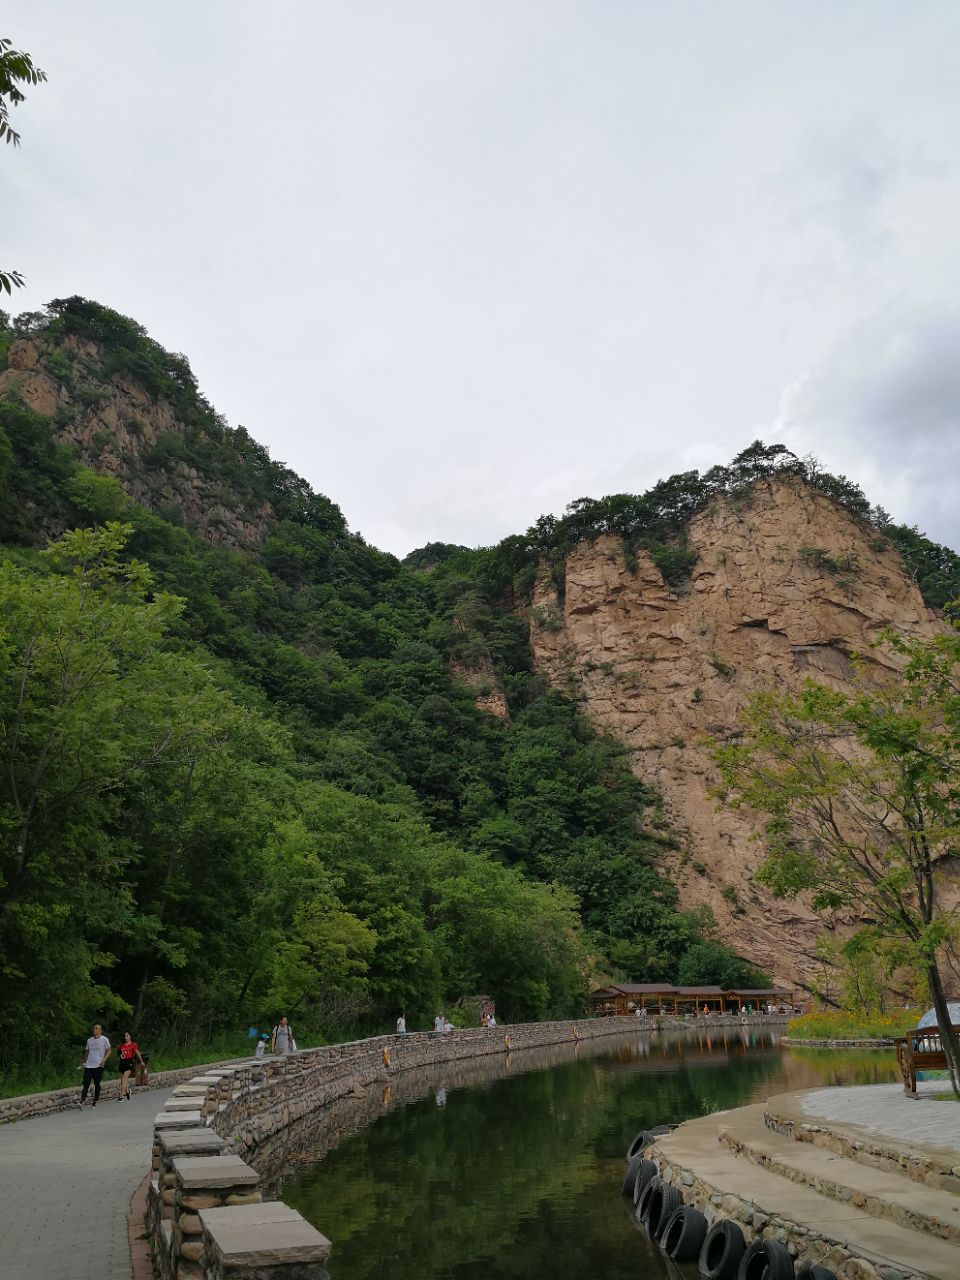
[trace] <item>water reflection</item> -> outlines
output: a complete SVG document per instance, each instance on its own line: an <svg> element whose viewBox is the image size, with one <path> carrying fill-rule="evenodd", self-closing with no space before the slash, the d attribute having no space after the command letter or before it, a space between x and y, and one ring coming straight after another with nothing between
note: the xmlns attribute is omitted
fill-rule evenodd
<svg viewBox="0 0 960 1280"><path fill-rule="evenodd" d="M831 1083L845 1073L849 1083L896 1078L893 1054L832 1054L822 1061L815 1052L782 1051L776 1034L765 1029L721 1028L683 1033L639 1033L612 1041L562 1045L411 1073L329 1108L260 1155L278 1171L283 1196L335 1242L331 1271L334 1280L406 1279L431 1280L530 1280L552 1274L607 1280L648 1280L677 1274L636 1225L619 1191L625 1149L638 1129L744 1104L784 1090Z"/></svg>

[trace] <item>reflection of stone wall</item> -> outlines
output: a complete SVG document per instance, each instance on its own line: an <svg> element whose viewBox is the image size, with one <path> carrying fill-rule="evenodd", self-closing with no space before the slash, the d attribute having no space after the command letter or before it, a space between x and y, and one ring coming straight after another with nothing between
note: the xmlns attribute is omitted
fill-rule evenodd
<svg viewBox="0 0 960 1280"><path fill-rule="evenodd" d="M379 1073L373 1081L303 1115L298 1121L274 1129L260 1140L255 1150L243 1154L261 1173L267 1193L281 1195L284 1180L316 1163L348 1137L392 1111L443 1090L450 1092L521 1074L552 1068L577 1059L609 1054L622 1044L624 1065L648 1072L675 1070L677 1061L715 1063L724 1050L743 1052L752 1047L768 1047L778 1042L776 1032L732 1025L725 1028L694 1028L677 1033L658 1033L655 1027L638 1028L633 1017L586 1024L590 1027L616 1022L618 1037L585 1035L586 1027L578 1023L579 1038L468 1058L458 1057L416 1065L409 1060L397 1070Z"/></svg>
<svg viewBox="0 0 960 1280"><path fill-rule="evenodd" d="M388 1110L423 1097L435 1088L458 1088L510 1074L559 1064L611 1037L637 1034L637 1019L628 1017L461 1030L445 1034L431 1033L390 1036L308 1050L269 1061L255 1087L238 1091L211 1119L215 1130L230 1141L235 1151L270 1179L320 1158L348 1134L372 1122Z"/></svg>
<svg viewBox="0 0 960 1280"><path fill-rule="evenodd" d="M610 1052L610 1041L597 1039L557 1044L406 1068L385 1080L379 1079L369 1085L305 1116L299 1123L273 1131L249 1157L266 1180L271 1192L282 1193L283 1180L316 1163L348 1137L394 1110L445 1090L451 1092L516 1075L550 1068L586 1056L595 1056ZM622 1032L626 1044L632 1048L635 1038L632 1027Z"/></svg>

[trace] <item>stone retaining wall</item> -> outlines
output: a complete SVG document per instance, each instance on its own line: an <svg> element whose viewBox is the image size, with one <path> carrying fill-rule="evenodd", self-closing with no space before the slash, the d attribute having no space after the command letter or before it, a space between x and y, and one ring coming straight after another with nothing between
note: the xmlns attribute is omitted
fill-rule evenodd
<svg viewBox="0 0 960 1280"><path fill-rule="evenodd" d="M269 1061L259 1086L244 1091L211 1120L215 1130L230 1141L233 1149L258 1167L258 1151L279 1131L299 1123L314 1112L346 1098L363 1098L372 1085L392 1086L406 1074L491 1056L511 1054L564 1043L572 1045L638 1030L636 1018L626 1017L573 1022L522 1024L493 1029L478 1028L445 1033L416 1033L401 1037L393 1035L306 1050Z"/></svg>
<svg viewBox="0 0 960 1280"><path fill-rule="evenodd" d="M156 1122L146 1222L156 1273L163 1280L219 1280L228 1273L232 1280L323 1280L330 1243L296 1212L269 1198L270 1185L262 1179L290 1150L290 1142L276 1139L308 1127L314 1137L326 1118L335 1132L341 1112L380 1094L402 1084L405 1076L422 1078L430 1070L455 1071L460 1064L493 1056L508 1057L558 1045L575 1046L642 1030L635 1017L506 1026L501 1028L390 1036L310 1049L274 1058L245 1060L196 1073L169 1098Z"/></svg>
<svg viewBox="0 0 960 1280"><path fill-rule="evenodd" d="M662 1024L677 1027L707 1029L718 1027L736 1027L748 1029L752 1027L763 1026L767 1027L786 1024L796 1015L790 1014L764 1014L709 1013L705 1015L701 1014L656 1015L654 1020ZM642 1025L642 1019L636 1020Z"/></svg>
<svg viewBox="0 0 960 1280"><path fill-rule="evenodd" d="M782 1044L788 1047L813 1047L837 1049L858 1048L892 1048L896 1042L891 1038L832 1039L797 1038L786 1036L781 1039Z"/></svg>
<svg viewBox="0 0 960 1280"><path fill-rule="evenodd" d="M788 1219L763 1213L753 1204L710 1183L659 1154L655 1143L647 1152L657 1165L661 1177L681 1191L685 1202L696 1206L706 1217L709 1226L722 1219L732 1219L739 1224L748 1243L758 1237L772 1238L785 1245L796 1263L817 1264L829 1268L841 1280L876 1280L880 1277L901 1280L926 1280L922 1273L886 1267L881 1257L866 1258L812 1229Z"/></svg>

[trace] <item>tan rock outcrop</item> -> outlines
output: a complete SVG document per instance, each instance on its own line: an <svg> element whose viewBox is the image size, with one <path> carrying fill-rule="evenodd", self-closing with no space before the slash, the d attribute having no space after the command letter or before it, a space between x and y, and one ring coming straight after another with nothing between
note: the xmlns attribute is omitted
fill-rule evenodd
<svg viewBox="0 0 960 1280"><path fill-rule="evenodd" d="M673 821L685 835L686 846L661 866L678 886L684 908L706 901L714 909L723 939L781 980L802 982L813 972L812 951L823 923L801 904L776 900L751 878L764 853L752 815L720 809L708 791L715 774L705 736L730 732L748 696L759 689L797 687L809 677L846 687L853 673L852 654L859 654L881 674L889 658L869 648L887 625L910 635L928 636L940 626L890 543L826 496L792 478L774 478L758 483L746 498L717 500L691 521L689 540L698 557L689 586L673 592L645 551L628 567L620 538L608 536L578 546L567 558L563 601L546 571L539 575L531 605L531 642L536 669L561 690L581 699L589 718L628 746L636 774L659 789Z"/></svg>
<svg viewBox="0 0 960 1280"><path fill-rule="evenodd" d="M119 373L104 377L104 355L94 344L71 335L54 344L43 335L15 340L7 351L6 368L0 371L0 395L18 399L34 411L53 420L56 439L74 446L80 458L96 471L116 477L134 500L156 511L178 512L178 518L210 542L242 547L262 543L270 522L271 508L252 508L218 478L201 474L182 459L168 458L162 465L150 464L150 454L162 437L184 437L185 429L170 404L151 395L135 378ZM64 374L64 357L68 362L69 376Z"/></svg>

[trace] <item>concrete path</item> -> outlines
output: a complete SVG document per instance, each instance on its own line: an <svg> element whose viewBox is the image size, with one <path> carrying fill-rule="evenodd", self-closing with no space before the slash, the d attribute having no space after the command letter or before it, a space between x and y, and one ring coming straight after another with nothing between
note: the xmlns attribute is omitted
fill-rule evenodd
<svg viewBox="0 0 960 1280"><path fill-rule="evenodd" d="M809 1090L797 1096L803 1112L812 1121L819 1119L830 1122L855 1125L869 1133L915 1147L921 1144L941 1151L953 1151L960 1165L960 1105L952 1100L937 1101L923 1094L950 1093L948 1081L925 1081L918 1085L919 1099L911 1099L904 1094L902 1084L832 1087Z"/></svg>
<svg viewBox="0 0 960 1280"><path fill-rule="evenodd" d="M14 1277L35 1277L39 1280L128 1280L131 1274L127 1219L131 1197L149 1168L154 1118L172 1090L140 1090L128 1104L105 1099L96 1107L57 1113L0 1126L0 1275Z"/></svg>

